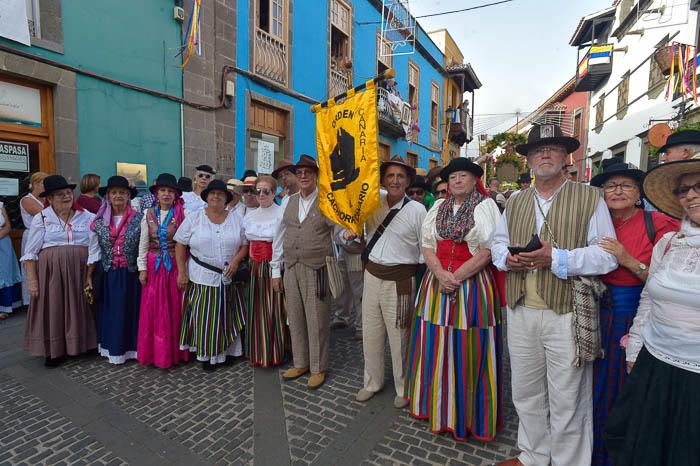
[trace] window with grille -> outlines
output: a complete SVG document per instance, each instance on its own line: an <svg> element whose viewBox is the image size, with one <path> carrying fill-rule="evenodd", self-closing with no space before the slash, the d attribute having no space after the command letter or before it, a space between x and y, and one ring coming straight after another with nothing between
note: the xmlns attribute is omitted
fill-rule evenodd
<svg viewBox="0 0 700 466"><path fill-rule="evenodd" d="M377 74L380 74L384 71L392 67L391 47L378 30L377 35L376 47L377 65Z"/></svg>
<svg viewBox="0 0 700 466"><path fill-rule="evenodd" d="M352 35L351 29L352 13L350 7L340 0L332 0L331 5L330 52L329 93L329 97L341 94L353 86L352 70L353 66L352 55L352 43L351 39Z"/></svg>
<svg viewBox="0 0 700 466"><path fill-rule="evenodd" d="M623 111L627 108L629 96L629 83L630 75L628 71L623 77L618 87L617 111L618 113Z"/></svg>
<svg viewBox="0 0 700 466"><path fill-rule="evenodd" d="M414 62L409 62L408 73L408 98L409 102L414 109L412 109L412 121L418 123L418 118L420 74L418 66Z"/></svg>
<svg viewBox="0 0 700 466"><path fill-rule="evenodd" d="M596 112L595 121L596 127L601 127L604 121L604 96L602 96L599 101L596 105L595 108L596 108Z"/></svg>
<svg viewBox="0 0 700 466"><path fill-rule="evenodd" d="M653 90L658 86L665 83L665 77L661 67L655 58L652 57L649 61L650 61L650 69L648 87L649 90Z"/></svg>

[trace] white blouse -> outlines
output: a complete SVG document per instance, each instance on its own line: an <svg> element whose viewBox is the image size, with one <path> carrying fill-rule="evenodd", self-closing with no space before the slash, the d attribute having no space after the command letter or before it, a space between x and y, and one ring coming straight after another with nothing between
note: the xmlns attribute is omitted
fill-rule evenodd
<svg viewBox="0 0 700 466"><path fill-rule="evenodd" d="M174 240L179 243L190 247L190 253L195 256L201 261L221 269L225 269L225 264L231 261L241 247L248 244L242 224L242 220L240 216L229 211L225 221L218 225L211 222L207 216L205 210L198 210L187 216L174 236ZM188 260L188 272L190 281L197 284L209 286L220 286L222 274L208 270L192 260Z"/></svg>
<svg viewBox="0 0 700 466"><path fill-rule="evenodd" d="M273 203L270 207L265 208L261 207L251 211L243 218L243 225L246 236L249 241L263 241L272 242L276 231L282 219L284 208Z"/></svg>
<svg viewBox="0 0 700 466"><path fill-rule="evenodd" d="M700 228L692 228L687 220L682 224L680 233L668 233L655 245L649 270L649 276L641 296L639 307L629 334L626 352L626 361L635 361L643 345L656 358L679 368L700 373L700 280ZM669 241L671 241L670 249L666 252Z"/></svg>
<svg viewBox="0 0 700 466"><path fill-rule="evenodd" d="M487 197L474 208L474 227L465 235L464 240L467 244L471 254L474 255L483 249L490 249L498 222L501 215L496 203L491 198ZM436 219L439 207L444 201L443 199L438 199L428 213L423 224L422 241L422 247L429 248L435 251L437 248L437 242L441 239L436 230ZM455 205L455 214L458 209Z"/></svg>
<svg viewBox="0 0 700 466"><path fill-rule="evenodd" d="M24 251L21 261L38 260L38 254L43 249L51 247L68 245L89 246L91 237L90 224L96 216L88 211L76 211L72 219L66 224L57 216L52 207L49 206L36 215L32 221Z"/></svg>
<svg viewBox="0 0 700 466"><path fill-rule="evenodd" d="M20 200L20 211L23 222L25 229L30 229L32 221L34 216L31 215L24 207L22 202ZM31 193L29 193L21 199L24 200L24 198L28 198L35 202L43 208L43 202L37 198Z"/></svg>
<svg viewBox="0 0 700 466"><path fill-rule="evenodd" d="M185 192L181 195L184 202L184 207L186 215L203 209L207 207L207 203L201 198L201 196L193 192Z"/></svg>
<svg viewBox="0 0 700 466"><path fill-rule="evenodd" d="M139 247L139 252L137 260L137 266L139 271L147 271L147 256L150 246L150 235L147 216L147 210L145 210L141 221ZM159 222L163 222L170 211L164 210L166 211L160 211L160 217ZM176 222L174 217L171 220L172 223Z"/></svg>

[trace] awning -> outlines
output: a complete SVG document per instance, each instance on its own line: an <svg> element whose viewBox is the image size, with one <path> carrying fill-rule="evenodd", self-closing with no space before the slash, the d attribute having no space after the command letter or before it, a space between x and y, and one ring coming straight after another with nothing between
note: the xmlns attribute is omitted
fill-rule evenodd
<svg viewBox="0 0 700 466"><path fill-rule="evenodd" d="M580 46L591 42L592 38L592 34L594 23L596 35L604 30L603 23L613 22L615 18L616 9L615 5L591 14L584 17L580 20L576 30L569 42L571 46Z"/></svg>

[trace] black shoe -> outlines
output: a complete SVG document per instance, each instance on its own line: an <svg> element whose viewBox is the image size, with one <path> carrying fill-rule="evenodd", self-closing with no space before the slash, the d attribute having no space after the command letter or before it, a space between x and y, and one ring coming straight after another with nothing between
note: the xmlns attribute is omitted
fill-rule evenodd
<svg viewBox="0 0 700 466"><path fill-rule="evenodd" d="M202 363L202 369L205 371L210 372L215 370L216 368L216 366L211 364L209 361L207 361Z"/></svg>
<svg viewBox="0 0 700 466"><path fill-rule="evenodd" d="M60 366L62 362L62 358L53 358L47 357L46 356L44 365L48 368L54 368Z"/></svg>

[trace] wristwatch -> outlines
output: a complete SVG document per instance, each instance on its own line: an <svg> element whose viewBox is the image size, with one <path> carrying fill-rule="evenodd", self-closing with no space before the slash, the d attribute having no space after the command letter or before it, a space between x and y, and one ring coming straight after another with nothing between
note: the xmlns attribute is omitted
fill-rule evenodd
<svg viewBox="0 0 700 466"><path fill-rule="evenodd" d="M648 266L645 264L641 262L640 262L637 269L632 272L638 276L639 276L644 272L648 270Z"/></svg>

